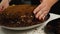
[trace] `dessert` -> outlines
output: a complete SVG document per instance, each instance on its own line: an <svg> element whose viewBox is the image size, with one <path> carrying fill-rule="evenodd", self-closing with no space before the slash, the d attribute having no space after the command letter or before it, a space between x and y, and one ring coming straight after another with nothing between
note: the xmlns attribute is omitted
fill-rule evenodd
<svg viewBox="0 0 60 34"><path fill-rule="evenodd" d="M39 24L47 20L48 18L48 16L43 20L36 19L33 13L33 11L36 7L37 6L29 5L14 5L16 6L11 6L6 9L2 12L0 14L0 21L1 25L9 27L23 27L30 26L34 25Z"/></svg>

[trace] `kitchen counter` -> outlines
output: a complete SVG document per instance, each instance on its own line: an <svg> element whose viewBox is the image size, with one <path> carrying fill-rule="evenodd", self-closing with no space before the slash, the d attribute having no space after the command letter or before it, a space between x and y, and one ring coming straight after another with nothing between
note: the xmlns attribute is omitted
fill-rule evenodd
<svg viewBox="0 0 60 34"><path fill-rule="evenodd" d="M42 26L32 29L29 30L19 31L14 30L16 31L5 29L0 27L0 34L47 34L43 31L45 30L43 29L48 22L54 19L59 18L60 18L60 15L55 15L57 14L50 13L50 18L45 22L44 23Z"/></svg>

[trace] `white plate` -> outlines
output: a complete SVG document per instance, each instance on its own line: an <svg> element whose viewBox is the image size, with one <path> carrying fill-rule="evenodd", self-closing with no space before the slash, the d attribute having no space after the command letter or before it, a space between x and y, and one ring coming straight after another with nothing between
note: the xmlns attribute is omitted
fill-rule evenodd
<svg viewBox="0 0 60 34"><path fill-rule="evenodd" d="M40 26L44 26L50 21L57 18L60 18L60 15L56 15L51 13L50 16L50 18L46 21L43 23L31 26L27 27L18 27L12 28L12 27L0 26L3 28L13 30L25 30L34 28ZM53 17L54 17L54 18L53 19Z"/></svg>
<svg viewBox="0 0 60 34"><path fill-rule="evenodd" d="M31 29L42 25L43 23L35 25L32 26L24 27L18 27L12 28L12 27L0 26L3 28L14 30L22 30Z"/></svg>

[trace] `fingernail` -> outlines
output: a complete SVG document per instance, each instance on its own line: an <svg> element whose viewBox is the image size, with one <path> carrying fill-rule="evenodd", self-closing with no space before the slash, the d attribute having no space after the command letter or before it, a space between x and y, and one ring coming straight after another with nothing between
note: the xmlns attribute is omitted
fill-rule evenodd
<svg viewBox="0 0 60 34"><path fill-rule="evenodd" d="M34 16L37 18L38 18L38 16Z"/></svg>
<svg viewBox="0 0 60 34"><path fill-rule="evenodd" d="M35 11L32 12L35 14Z"/></svg>

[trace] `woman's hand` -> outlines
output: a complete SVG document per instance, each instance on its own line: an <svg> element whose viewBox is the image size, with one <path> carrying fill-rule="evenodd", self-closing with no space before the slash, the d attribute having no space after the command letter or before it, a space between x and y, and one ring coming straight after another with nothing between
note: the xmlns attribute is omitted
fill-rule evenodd
<svg viewBox="0 0 60 34"><path fill-rule="evenodd" d="M8 7L9 5L9 4L8 0L2 0L2 2L0 4L0 11L2 11Z"/></svg>
<svg viewBox="0 0 60 34"><path fill-rule="evenodd" d="M43 21L45 17L49 12L50 10L53 5L54 4L58 1L56 0L41 0L41 4L32 12L35 14L36 18L41 19L39 20L43 19Z"/></svg>

